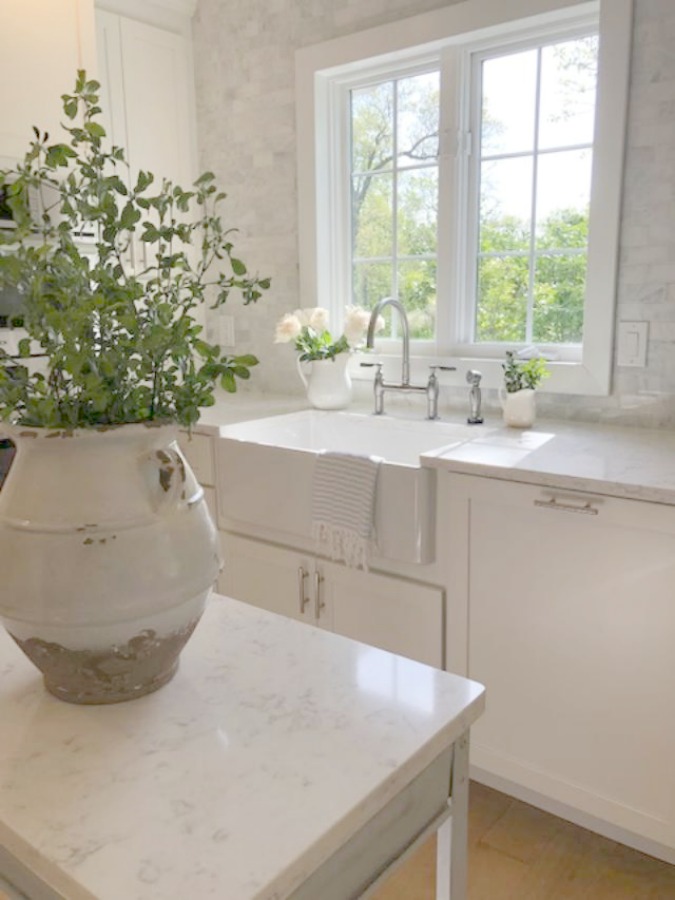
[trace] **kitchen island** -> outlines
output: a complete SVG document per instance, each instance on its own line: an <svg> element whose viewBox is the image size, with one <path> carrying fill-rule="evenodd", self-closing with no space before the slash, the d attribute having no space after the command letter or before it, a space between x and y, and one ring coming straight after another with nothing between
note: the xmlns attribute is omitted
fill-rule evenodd
<svg viewBox="0 0 675 900"><path fill-rule="evenodd" d="M38 673L3 632L0 636L0 874L31 898L158 900L217 897L229 900L330 900L361 896L412 845L441 827L438 896L464 900L468 731L484 707L484 690L476 683L215 594L181 658L181 666L173 681L156 693L131 702L107 707L79 707L62 703L45 692Z"/></svg>

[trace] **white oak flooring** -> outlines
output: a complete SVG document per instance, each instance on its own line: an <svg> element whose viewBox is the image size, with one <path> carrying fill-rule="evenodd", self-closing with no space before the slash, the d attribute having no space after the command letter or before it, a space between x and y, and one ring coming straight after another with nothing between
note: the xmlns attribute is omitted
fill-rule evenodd
<svg viewBox="0 0 675 900"><path fill-rule="evenodd" d="M470 789L469 830L469 900L675 900L675 867L642 854L472 781ZM376 892L375 900L435 900L435 840L431 840Z"/></svg>

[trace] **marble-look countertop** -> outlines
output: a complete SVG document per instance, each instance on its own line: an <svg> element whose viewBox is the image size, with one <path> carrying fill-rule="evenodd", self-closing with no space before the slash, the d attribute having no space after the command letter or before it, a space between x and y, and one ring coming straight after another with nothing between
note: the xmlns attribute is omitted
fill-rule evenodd
<svg viewBox="0 0 675 900"><path fill-rule="evenodd" d="M588 492L604 495L675 505L675 432L671 430L657 430L564 422L542 421L530 429L509 428L497 423L476 426L477 432L473 439L439 454L425 454L422 458L423 465L446 471L527 483L555 488Z"/></svg>
<svg viewBox="0 0 675 900"><path fill-rule="evenodd" d="M181 900L212 897L240 900L283 898L470 726L483 708L483 687L470 681L217 595L182 654L180 668L173 681L152 695L114 706L80 707L66 704L45 693L38 673L3 631L0 635L0 846L70 900Z"/></svg>
<svg viewBox="0 0 675 900"><path fill-rule="evenodd" d="M422 454L422 465L439 470L599 494L675 505L675 430L591 424L540 418L532 429L509 428L496 416L487 416L484 424L472 427L471 438L442 453ZM303 398L249 394L220 397L214 407L204 411L199 430L215 435L219 432L218 426L240 421L293 412L308 407ZM424 406L420 403L418 408L393 409L387 414L411 420L424 419ZM442 421L463 423L467 420L460 411L445 413ZM372 405L370 401L351 404L350 412L371 412Z"/></svg>

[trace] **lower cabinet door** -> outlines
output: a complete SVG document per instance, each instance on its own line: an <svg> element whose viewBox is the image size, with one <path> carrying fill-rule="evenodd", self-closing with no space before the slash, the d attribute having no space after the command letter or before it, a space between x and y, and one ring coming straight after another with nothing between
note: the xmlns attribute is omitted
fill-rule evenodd
<svg viewBox="0 0 675 900"><path fill-rule="evenodd" d="M444 661L444 593L440 588L420 584L389 576L352 569L296 551L221 532L224 566L218 585L220 592L251 604L326 628L353 639L441 668Z"/></svg>
<svg viewBox="0 0 675 900"><path fill-rule="evenodd" d="M439 588L407 581L389 576L347 568L333 563L317 563L321 568L332 613L332 627L335 632L442 669L444 662L444 592Z"/></svg>
<svg viewBox="0 0 675 900"><path fill-rule="evenodd" d="M250 539L220 532L224 566L218 582L218 588L221 593L270 611L308 622L314 622L313 583L314 566L312 557Z"/></svg>
<svg viewBox="0 0 675 900"><path fill-rule="evenodd" d="M649 840L675 847L675 509L660 505L481 479L458 480L456 497L466 490L469 536L469 676L487 685L486 712L472 729L472 765Z"/></svg>

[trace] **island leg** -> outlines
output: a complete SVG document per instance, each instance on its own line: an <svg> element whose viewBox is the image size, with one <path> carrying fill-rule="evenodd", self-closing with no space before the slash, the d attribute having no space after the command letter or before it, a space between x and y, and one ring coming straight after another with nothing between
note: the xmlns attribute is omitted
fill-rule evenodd
<svg viewBox="0 0 675 900"><path fill-rule="evenodd" d="M440 827L437 834L436 900L466 900L467 895L468 853L468 801L469 779L468 769L469 747L469 735L468 731L454 743L453 757L451 803L451 815Z"/></svg>

